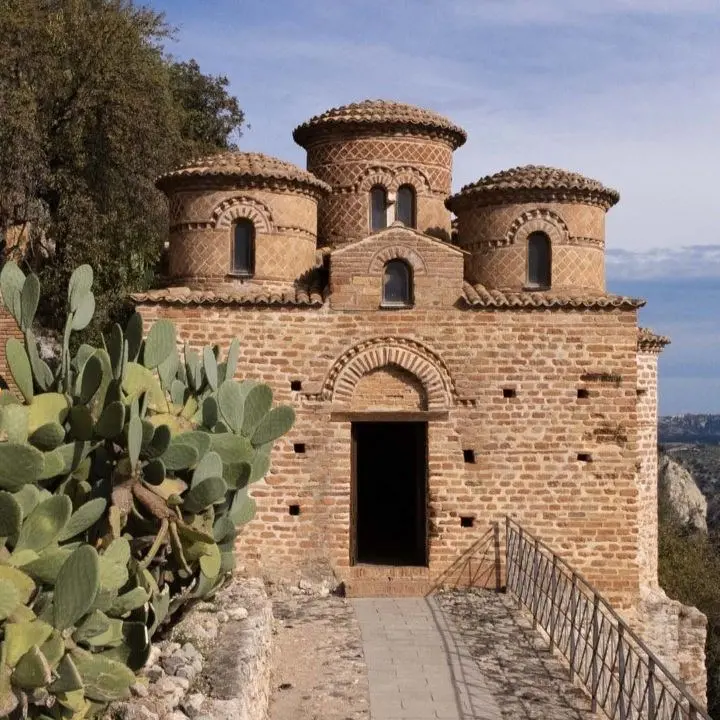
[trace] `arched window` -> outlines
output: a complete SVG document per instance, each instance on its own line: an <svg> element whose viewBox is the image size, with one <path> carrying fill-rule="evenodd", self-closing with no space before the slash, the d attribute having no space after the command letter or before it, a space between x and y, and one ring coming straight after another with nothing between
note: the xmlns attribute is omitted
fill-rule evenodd
<svg viewBox="0 0 720 720"><path fill-rule="evenodd" d="M383 279L382 304L388 306L411 306L413 302L412 271L409 265L404 260L391 260L385 264Z"/></svg>
<svg viewBox="0 0 720 720"><path fill-rule="evenodd" d="M383 229L387 227L387 192L385 188L379 185L371 188L370 193L370 227L373 232Z"/></svg>
<svg viewBox="0 0 720 720"><path fill-rule="evenodd" d="M550 288L551 284L551 245L549 237L544 232L534 232L529 235L527 240L528 252L527 278L528 286L538 288Z"/></svg>
<svg viewBox="0 0 720 720"><path fill-rule="evenodd" d="M247 219L240 219L233 226L232 265L232 273L237 275L246 276L251 276L254 271L254 251L255 229L253 223Z"/></svg>
<svg viewBox="0 0 720 720"><path fill-rule="evenodd" d="M395 215L395 219L401 222L408 227L416 228L416 200L415 191L413 187L409 185L403 185L398 188L396 200Z"/></svg>

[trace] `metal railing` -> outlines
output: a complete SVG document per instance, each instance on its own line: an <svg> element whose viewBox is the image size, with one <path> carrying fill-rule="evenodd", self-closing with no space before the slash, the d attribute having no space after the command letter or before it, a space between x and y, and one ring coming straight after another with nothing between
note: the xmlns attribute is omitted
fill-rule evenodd
<svg viewBox="0 0 720 720"><path fill-rule="evenodd" d="M632 631L594 587L542 542L528 533L508 516L506 522L506 555L507 591L532 613L534 627L540 626L548 636L551 650L557 648L569 663L570 679L578 677L591 695L593 712L600 709L612 720L712 720L681 682L676 679L638 636Z"/></svg>

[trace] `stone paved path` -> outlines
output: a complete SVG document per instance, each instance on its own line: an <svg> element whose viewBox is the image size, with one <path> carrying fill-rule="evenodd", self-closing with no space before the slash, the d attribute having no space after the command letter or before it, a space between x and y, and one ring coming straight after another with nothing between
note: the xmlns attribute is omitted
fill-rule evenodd
<svg viewBox="0 0 720 720"><path fill-rule="evenodd" d="M547 645L532 628L530 620L514 608L507 596L491 592L475 591L443 594L428 598L406 598L356 599L352 601L361 631L369 683L371 720L501 720L505 718L536 720L597 720L597 716L589 711L589 700L582 690L568 681L567 672L559 660L548 652Z"/></svg>

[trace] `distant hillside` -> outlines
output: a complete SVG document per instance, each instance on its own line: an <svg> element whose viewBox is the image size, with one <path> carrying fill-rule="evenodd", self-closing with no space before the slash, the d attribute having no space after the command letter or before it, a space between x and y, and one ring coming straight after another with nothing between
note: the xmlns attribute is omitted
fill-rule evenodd
<svg viewBox="0 0 720 720"><path fill-rule="evenodd" d="M658 426L658 439L661 444L672 443L715 443L720 444L720 415L714 414L681 414L683 415L664 416L659 419Z"/></svg>

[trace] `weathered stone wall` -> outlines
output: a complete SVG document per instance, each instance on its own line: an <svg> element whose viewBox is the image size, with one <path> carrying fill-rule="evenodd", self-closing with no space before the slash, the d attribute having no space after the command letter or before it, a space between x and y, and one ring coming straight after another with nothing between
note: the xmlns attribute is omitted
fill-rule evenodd
<svg viewBox="0 0 720 720"><path fill-rule="evenodd" d="M626 607L637 602L640 577L638 562L638 490L636 482L636 313L632 311L474 311L451 307L367 312L349 312L300 308L180 307L164 305L141 307L148 322L163 315L177 323L180 338L195 346L213 342L225 347L235 335L242 341L238 375L270 382L278 401L292 404L298 413L294 429L276 445L268 480L252 490L258 504L257 518L247 526L238 545L244 561L266 567L291 568L315 558L327 558L346 584L368 591L391 578L397 591L425 591L439 584L499 584L502 544L494 529L508 512L562 554L614 601ZM350 567L351 494L351 419L346 412L376 408L378 394L396 394L398 367L421 381L432 416L428 427L429 512L429 568L376 568ZM612 373L620 381L582 380L587 373ZM389 365L394 369L359 382L362 376ZM461 527L461 516L475 516L473 527ZM474 450L475 462L465 462L464 450ZM300 515L289 515L289 505L300 505ZM503 397L503 388L514 388L516 397ZM302 381L300 392L291 391L292 380ZM577 397L580 387L590 390L587 398ZM369 382L372 388L368 398L361 394ZM590 454L591 462L579 460L578 454Z"/></svg>
<svg viewBox="0 0 720 720"><path fill-rule="evenodd" d="M172 192L169 199L170 221L169 275L174 283L186 283L198 287L230 282L233 229L233 222L242 217L252 221L255 228L255 266L254 279L259 280L278 280L292 282L315 265L317 221L317 201L312 195L299 192L225 186L209 187Z"/></svg>
<svg viewBox="0 0 720 720"><path fill-rule="evenodd" d="M444 203L451 191L452 149L449 141L427 136L385 134L379 131L349 134L334 133L316 140L308 147L307 170L333 187L332 193L320 201L318 219L318 236L320 245L339 246L367 236L370 231L369 192L374 185L380 185L392 192L402 185L411 185L417 194L417 229L445 239L450 239L450 215Z"/></svg>
<svg viewBox="0 0 720 720"><path fill-rule="evenodd" d="M640 540L638 550L638 563L641 575L640 583L649 587L657 587L658 581L658 503L657 486L658 482L657 465L657 367L658 353L639 351L637 358L637 416L638 458L638 491Z"/></svg>
<svg viewBox="0 0 720 720"><path fill-rule="evenodd" d="M705 663L705 644L707 628L706 616L697 609L669 598L661 588L644 586L641 590L641 595L634 624L643 640L659 658L671 673L685 684L696 699L705 704L707 692L707 671Z"/></svg>
<svg viewBox="0 0 720 720"><path fill-rule="evenodd" d="M605 210L601 207L576 203L537 203L494 206L463 207L458 213L458 244L470 253L466 262L466 274L469 282L482 284L489 288L520 292L527 285L527 238L533 232L540 231L546 233L551 241L552 263L552 290L574 292L580 291L601 293L605 291L604 248Z"/></svg>

